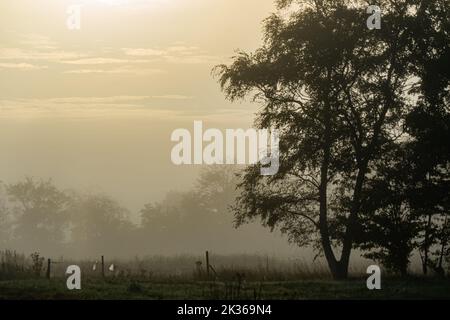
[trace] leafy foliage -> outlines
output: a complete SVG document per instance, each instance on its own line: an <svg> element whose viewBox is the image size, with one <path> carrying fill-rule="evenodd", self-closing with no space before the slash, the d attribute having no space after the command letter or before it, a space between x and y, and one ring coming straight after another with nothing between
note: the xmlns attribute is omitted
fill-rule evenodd
<svg viewBox="0 0 450 320"><path fill-rule="evenodd" d="M216 69L220 84L227 98L232 101L249 96L262 106L255 121L256 126L261 128L274 127L281 132L281 168L279 174L271 178L260 177L257 166L249 168L245 173L241 186L242 194L237 200L234 211L238 225L259 217L264 225L273 229L277 227L287 234L292 242L302 245L313 244L323 252L335 277L346 278L351 251L363 226L378 229L382 227L381 222L392 221L391 230L385 230L400 247L383 254L388 244L382 244L382 251L375 254L378 258L398 254L392 261L402 260L400 269L404 269L413 246L411 242L415 227L406 226L405 230L394 231L396 223L407 224L416 220L403 207L410 204L399 195L391 197L391 202L375 202L382 207L372 209L372 216L363 212L371 198L363 196L369 189L375 187L373 179L391 179L380 175L379 166L394 165L383 160L384 155L389 154L400 144L413 138L405 127L406 122L425 100L431 103L448 96L448 79L442 71L436 81L431 80L430 73L448 62L448 17L446 1L435 3L414 0L380 1L383 12L383 28L374 32L366 29L365 1L298 1L280 0L277 6L289 12L274 14L265 20L264 45L253 53L239 52L231 65L220 65ZM387 192L394 192L388 182L383 188ZM369 239L374 246L381 246L380 241ZM340 259L335 253L337 247L341 248Z"/></svg>

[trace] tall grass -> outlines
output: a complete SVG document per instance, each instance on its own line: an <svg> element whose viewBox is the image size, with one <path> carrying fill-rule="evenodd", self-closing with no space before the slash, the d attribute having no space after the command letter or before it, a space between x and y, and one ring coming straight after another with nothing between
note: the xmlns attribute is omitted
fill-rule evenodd
<svg viewBox="0 0 450 320"><path fill-rule="evenodd" d="M31 267L31 261L23 254L19 254L15 251L9 250L0 251L0 280L19 279L23 279L32 277L33 273Z"/></svg>
<svg viewBox="0 0 450 320"><path fill-rule="evenodd" d="M207 277L205 258L201 256L192 255L136 257L129 260L113 259L105 256L105 275L109 280L119 279L127 279L143 281L171 281L175 282L192 281L238 281L236 280L261 282L274 281L317 280L323 279L327 280L331 278L327 265L322 261L315 262L298 259L284 259L260 255L217 255L211 254L210 259L211 269ZM46 272L47 264L36 266L36 252L33 259L10 250L0 251L0 280L11 279L19 279L43 276ZM52 259L51 272L51 278L63 278L68 265L77 265L81 268L83 277L102 278L101 255L100 257L83 260L72 260L61 257ZM350 273L356 276L362 275L365 271L358 267L353 267ZM38 261L43 261L43 257L38 257ZM40 272L36 272L36 268L41 268ZM110 270L111 265L115 266Z"/></svg>
<svg viewBox="0 0 450 320"><path fill-rule="evenodd" d="M286 281L312 279L332 279L327 266L323 261L314 262L298 259L284 259L259 255L210 255L211 269L207 278L205 258L201 256L189 255L180 255L178 256L159 256L137 257L131 260L111 259L105 256L105 275L111 279L117 279L124 278L157 281L175 281L173 282L204 280L232 281L238 277L242 277L249 281ZM102 277L101 257L88 260L65 260L61 258L56 264L52 265L52 277L63 277L67 266L73 264L80 266L84 276L93 277ZM354 275L364 274L365 270L355 267L351 270ZM114 271L109 271L110 265L114 265Z"/></svg>

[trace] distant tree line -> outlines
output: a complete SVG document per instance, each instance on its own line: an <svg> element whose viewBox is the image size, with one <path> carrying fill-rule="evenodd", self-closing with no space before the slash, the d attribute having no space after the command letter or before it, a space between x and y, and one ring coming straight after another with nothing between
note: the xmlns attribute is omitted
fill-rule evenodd
<svg viewBox="0 0 450 320"><path fill-rule="evenodd" d="M249 225L245 230L234 230L233 225L233 216L227 211L236 196L237 178L233 169L212 167L202 171L192 190L181 192L169 192L163 200L144 205L137 218L110 196L89 192L83 193L71 190L61 190L50 180L27 178L20 182L0 184L0 249L11 249L28 254L38 252L42 255L56 259L60 257L89 259L105 255L111 258L131 258L137 256L158 255L196 254L209 250L218 253L253 253L261 242L269 243L275 238L258 224ZM262 247L261 252L267 252Z"/></svg>

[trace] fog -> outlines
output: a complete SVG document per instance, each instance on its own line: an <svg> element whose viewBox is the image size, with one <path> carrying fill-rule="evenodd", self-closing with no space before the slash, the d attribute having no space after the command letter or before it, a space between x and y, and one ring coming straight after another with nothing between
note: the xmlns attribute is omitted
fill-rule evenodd
<svg viewBox="0 0 450 320"><path fill-rule="evenodd" d="M261 226L259 220L236 230L233 225L233 216L227 207L233 203L234 185L230 185L227 194L218 194L206 208L199 206L199 194L208 184L199 187L198 180L201 173L209 170L228 171L236 169L232 166L213 167L201 166L175 166L170 160L170 151L174 144L170 140L170 134L176 127L191 128L190 118L178 123L135 119L127 121L120 119L101 120L31 119L11 121L1 120L0 133L0 147L2 154L0 161L0 174L3 183L2 202L6 208L2 211L4 232L2 238L2 247L28 253L37 251L44 255L80 258L96 257L103 254L123 258L138 256L161 255L200 254L206 250L221 254L257 254L281 257L311 258L308 253L288 244L287 240L278 231L273 233ZM48 195L39 190L39 184L50 180L53 187L77 199L57 206L49 206L44 215L36 212ZM21 183L23 191L19 197L6 189ZM120 211L123 215L123 220L113 221L114 226L106 224ZM150 204L160 210L142 212ZM55 231L62 231L64 235L54 241ZM43 228L42 223L51 224L57 221L50 229ZM23 206L24 199L34 203L29 206ZM26 184L26 178L33 178L33 184ZM111 204L105 204L104 199L110 200ZM122 209L116 211L115 204ZM217 200L218 209L213 204ZM61 215L65 221L59 221Z"/></svg>
<svg viewBox="0 0 450 320"><path fill-rule="evenodd" d="M169 135L178 128L191 129L195 120L204 121L205 127L223 129L250 128L258 106L249 102L233 104L226 100L211 72L214 66L228 62L238 49L252 51L261 44L261 21L276 9L272 0L224 0L124 1L119 6L103 1L82 1L81 29L76 31L67 29L67 7L73 1L33 0L7 0L0 3L2 15L0 33L0 179L2 183L1 247L29 253L38 250L41 254L86 257L104 254L122 256L164 254L168 255L198 253L207 250L219 253L255 253L302 257L304 253L289 245L283 237L264 228L257 221L236 231L233 227L233 216L225 209L206 213L197 208L186 208L187 203L196 204L195 200L178 203L173 210L173 194L191 196L203 166L174 166L170 158L172 145ZM156 220L143 227L141 211L149 204L160 205L161 210L176 220L166 229ZM38 194L42 183L45 189L59 199L62 193L70 198L50 205ZM7 190L12 186L22 186L25 193L12 194ZM112 226L104 225L110 217L114 217ZM23 201L34 202L26 208ZM189 227L179 228L189 220ZM113 216L120 212L124 218Z"/></svg>

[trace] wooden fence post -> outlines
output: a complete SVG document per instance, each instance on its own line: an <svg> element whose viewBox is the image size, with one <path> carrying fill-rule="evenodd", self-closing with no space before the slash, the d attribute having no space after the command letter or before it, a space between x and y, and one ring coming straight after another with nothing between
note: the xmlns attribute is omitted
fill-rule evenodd
<svg viewBox="0 0 450 320"><path fill-rule="evenodd" d="M206 265L207 277L209 280L210 272L210 268L209 257L209 253L210 252L206 251Z"/></svg>
<svg viewBox="0 0 450 320"><path fill-rule="evenodd" d="M105 268L104 261L104 257L102 254L101 258L102 268L102 276L104 279L105 275Z"/></svg>
<svg viewBox="0 0 450 320"><path fill-rule="evenodd" d="M48 259L47 262L47 267L46 278L49 279L50 279L51 273L51 259Z"/></svg>

